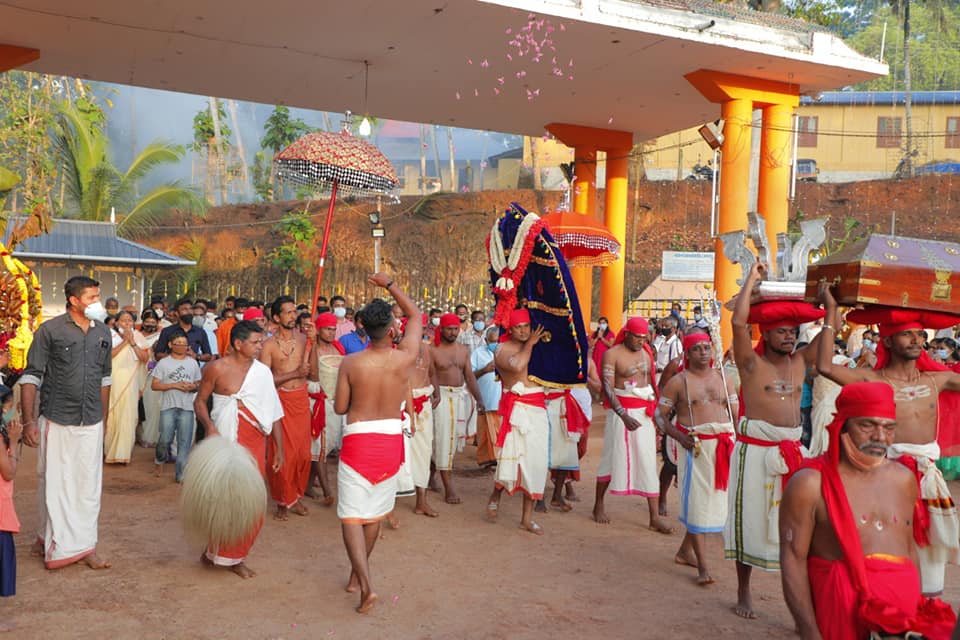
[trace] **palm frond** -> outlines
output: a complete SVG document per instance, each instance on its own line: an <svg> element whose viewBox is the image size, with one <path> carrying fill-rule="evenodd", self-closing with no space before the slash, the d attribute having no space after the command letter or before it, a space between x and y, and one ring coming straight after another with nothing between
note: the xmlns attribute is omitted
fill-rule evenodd
<svg viewBox="0 0 960 640"><path fill-rule="evenodd" d="M176 208L182 208L201 213L205 210L205 202L191 189L182 187L179 182L175 182L159 185L133 205L129 211L117 225L117 234L126 237L132 237L147 232L151 226L156 226L169 209Z"/></svg>
<svg viewBox="0 0 960 640"><path fill-rule="evenodd" d="M122 183L131 187L139 180L160 165L178 163L185 153L182 147L165 140L155 140L149 144L135 157L122 177Z"/></svg>

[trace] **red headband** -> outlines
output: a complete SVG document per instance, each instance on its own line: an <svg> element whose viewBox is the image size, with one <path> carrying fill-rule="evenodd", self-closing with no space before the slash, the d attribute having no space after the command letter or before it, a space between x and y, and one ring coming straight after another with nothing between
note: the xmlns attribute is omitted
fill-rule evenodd
<svg viewBox="0 0 960 640"><path fill-rule="evenodd" d="M525 308L518 309L515 309L509 313L509 325L507 328L520 324L530 324L531 322L529 311Z"/></svg>
<svg viewBox="0 0 960 640"><path fill-rule="evenodd" d="M316 322L316 326L319 328L330 327L337 327L337 318L333 313L329 312L325 312L318 315Z"/></svg>
<svg viewBox="0 0 960 640"><path fill-rule="evenodd" d="M246 321L259 319L265 317L263 312L260 308L252 307L245 310L243 314L242 320Z"/></svg>
<svg viewBox="0 0 960 640"><path fill-rule="evenodd" d="M960 316L940 312L915 310L876 305L854 310L847 314L847 318L850 322L867 325L878 324L880 337L889 337L904 331L927 328L941 329L960 324ZM920 371L947 370L932 360L924 350L917 362L917 367ZM877 362L874 369L882 369L889 361L889 352L881 341L877 346Z"/></svg>
<svg viewBox="0 0 960 640"><path fill-rule="evenodd" d="M751 324L759 324L761 331L768 331L785 326L797 326L801 324L818 320L824 318L826 311L817 308L808 303L796 301L769 301L755 304L751 306L747 322Z"/></svg>
<svg viewBox="0 0 960 640"><path fill-rule="evenodd" d="M840 432L848 419L863 417L882 418L896 420L896 407L893 388L888 384L881 382L858 382L843 386L836 400L836 409L833 420L827 427L830 438L828 454L833 465L837 465L839 461L839 442Z"/></svg>
<svg viewBox="0 0 960 640"><path fill-rule="evenodd" d="M459 327L460 323L459 317L457 315L450 313L445 313L440 318L439 328L454 326ZM442 332L438 329L434 334L434 344L438 346L441 342Z"/></svg>
<svg viewBox="0 0 960 640"><path fill-rule="evenodd" d="M712 343L710 336L705 333L695 333L684 336L683 341L683 359L682 364L679 370L682 370L688 368L688 351L697 344L705 342L708 343ZM710 364L711 368L713 365L713 360L711 357Z"/></svg>
<svg viewBox="0 0 960 640"><path fill-rule="evenodd" d="M620 344L624 341L626 332L636 335L649 336L649 323L645 318L639 317L630 317L623 328L619 331L615 340L615 345Z"/></svg>

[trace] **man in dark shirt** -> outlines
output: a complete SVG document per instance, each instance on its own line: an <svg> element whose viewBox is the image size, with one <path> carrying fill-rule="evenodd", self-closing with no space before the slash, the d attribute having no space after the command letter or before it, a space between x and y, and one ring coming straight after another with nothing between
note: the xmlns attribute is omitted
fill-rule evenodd
<svg viewBox="0 0 960 640"><path fill-rule="evenodd" d="M100 300L99 281L77 275L65 283L67 312L42 324L35 333L28 354L27 365L20 380L25 444L39 448L40 539L33 549L43 555L47 569L59 568L82 560L94 570L111 567L96 554L101 492L103 437L109 406L112 367L110 330L102 323L107 314ZM38 386L40 390L40 416L36 416L35 403Z"/></svg>
<svg viewBox="0 0 960 640"><path fill-rule="evenodd" d="M193 302L189 299L184 298L177 301L176 310L178 320L177 324L162 330L154 347L155 358L159 359L170 354L168 342L174 330L178 328L186 333L189 344L188 356L196 359L202 363L207 362L213 359L213 353L209 343L208 337L202 326L193 326Z"/></svg>

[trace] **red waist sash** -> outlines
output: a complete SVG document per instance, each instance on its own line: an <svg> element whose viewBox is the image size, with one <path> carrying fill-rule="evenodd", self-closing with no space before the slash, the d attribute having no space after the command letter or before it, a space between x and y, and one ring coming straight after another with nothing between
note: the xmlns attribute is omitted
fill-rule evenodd
<svg viewBox="0 0 960 640"><path fill-rule="evenodd" d="M576 399L572 395L569 388L562 391L550 391L545 393L545 400L554 400L563 398L565 405L565 410L566 428L568 432L585 434L589 432L590 423Z"/></svg>
<svg viewBox="0 0 960 640"><path fill-rule="evenodd" d="M730 460L734 446L733 433L727 431L726 433L710 434L696 434L698 439L703 440L718 440L716 454L714 487L718 490L727 490L729 481ZM691 431L677 422L677 428L683 433L688 435Z"/></svg>
<svg viewBox="0 0 960 640"><path fill-rule="evenodd" d="M654 414L657 404L655 400L647 400L634 396L618 396L617 397L622 407L626 409L644 409L646 414L652 418Z"/></svg>
<svg viewBox="0 0 960 640"><path fill-rule="evenodd" d="M413 400L413 406L415 414L419 415L423 410L426 404L430 399L430 394L425 394L420 396L414 396L412 400Z"/></svg>
<svg viewBox="0 0 960 640"><path fill-rule="evenodd" d="M317 393L309 393L309 398L315 401L312 411L311 418L311 435L313 439L317 439L325 428L326 424L325 405L326 395L322 390Z"/></svg>
<svg viewBox="0 0 960 640"><path fill-rule="evenodd" d="M536 407L545 408L546 393L540 392L524 394L520 394L510 391L505 391L502 395L499 405L498 413L502 418L501 425L498 433L496 447L502 447L505 441L507 434L511 431L512 427L510 419L513 411L514 405L518 403Z"/></svg>
<svg viewBox="0 0 960 640"><path fill-rule="evenodd" d="M340 460L359 473L372 484L376 484L391 477L397 473L404 460L403 434L363 433L344 435L340 455Z"/></svg>
<svg viewBox="0 0 960 640"><path fill-rule="evenodd" d="M782 478L782 485L784 489L787 482L793 474L800 468L803 463L803 457L801 451L801 444L799 441L787 440L783 440L776 442L756 438L743 434L737 434L737 441L745 444L763 447L779 447L781 455L787 467L787 471Z"/></svg>

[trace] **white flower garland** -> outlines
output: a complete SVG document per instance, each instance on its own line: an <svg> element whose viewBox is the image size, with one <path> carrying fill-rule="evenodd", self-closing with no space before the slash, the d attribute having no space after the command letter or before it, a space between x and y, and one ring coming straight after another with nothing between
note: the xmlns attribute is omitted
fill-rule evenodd
<svg viewBox="0 0 960 640"><path fill-rule="evenodd" d="M519 263L526 238L534 224L538 222L540 218L536 213L528 213L521 222L516 235L509 255L505 257L505 250L503 246L501 235L498 230L500 219L493 223L490 236L489 257L492 268L500 275L494 288L504 291L508 291L514 288L514 284L511 278L506 277L504 272L508 267L511 273L515 271Z"/></svg>

